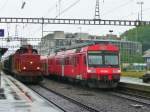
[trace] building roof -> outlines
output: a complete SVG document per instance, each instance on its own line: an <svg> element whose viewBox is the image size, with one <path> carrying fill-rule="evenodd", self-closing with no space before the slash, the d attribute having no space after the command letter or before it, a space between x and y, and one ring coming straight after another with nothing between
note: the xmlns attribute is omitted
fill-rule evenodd
<svg viewBox="0 0 150 112"><path fill-rule="evenodd" d="M150 54L146 54L142 56L145 58L150 58Z"/></svg>
<svg viewBox="0 0 150 112"><path fill-rule="evenodd" d="M146 58L150 57L150 49L144 52L146 53L142 56Z"/></svg>

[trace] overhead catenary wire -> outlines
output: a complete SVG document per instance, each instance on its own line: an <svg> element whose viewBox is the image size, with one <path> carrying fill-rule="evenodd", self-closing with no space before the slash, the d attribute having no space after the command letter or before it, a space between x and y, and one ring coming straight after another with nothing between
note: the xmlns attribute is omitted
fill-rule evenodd
<svg viewBox="0 0 150 112"><path fill-rule="evenodd" d="M122 18L126 18L132 15L138 15L139 11L135 11L137 12L131 12L133 13L120 17ZM143 9L143 14L147 12L148 11L150 11L150 8L145 8L147 9Z"/></svg>
<svg viewBox="0 0 150 112"><path fill-rule="evenodd" d="M103 14L102 15L102 16L110 14L113 14L111 13L119 10L116 10L124 7L128 5L135 0L130 0L126 2L112 9L108 11Z"/></svg>
<svg viewBox="0 0 150 112"><path fill-rule="evenodd" d="M54 18L56 18L61 15L68 11L69 10L78 3L81 1L79 0L76 1L70 5L62 11L61 10L60 14L59 14ZM41 29L41 27L40 27L37 29L36 30L33 34L33 35L37 34L35 33Z"/></svg>
<svg viewBox="0 0 150 112"><path fill-rule="evenodd" d="M53 6L47 10L47 11L44 15L43 17L50 13L51 12L56 8L57 10L57 1L54 5L53 3ZM39 27L34 31L33 36L35 35L37 31L41 30L41 26Z"/></svg>
<svg viewBox="0 0 150 112"><path fill-rule="evenodd" d="M24 8L26 4L26 2L24 1L22 1L21 9L25 9Z"/></svg>
<svg viewBox="0 0 150 112"><path fill-rule="evenodd" d="M61 15L69 10L78 3L81 1L79 0L76 1L66 8L62 11L61 10L60 14ZM57 18L59 15L58 15L54 18Z"/></svg>

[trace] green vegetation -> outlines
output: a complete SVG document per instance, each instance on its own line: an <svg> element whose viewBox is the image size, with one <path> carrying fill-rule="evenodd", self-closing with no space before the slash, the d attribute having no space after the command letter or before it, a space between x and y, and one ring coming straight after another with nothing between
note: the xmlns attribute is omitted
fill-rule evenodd
<svg viewBox="0 0 150 112"><path fill-rule="evenodd" d="M121 50L121 62L124 63L144 63L144 58L142 57L143 56L138 53L135 54L137 55L133 55L132 53L125 52L124 50Z"/></svg>
<svg viewBox="0 0 150 112"><path fill-rule="evenodd" d="M122 38L126 38L126 40L131 41L137 41L142 43L142 50L145 51L149 49L150 49L150 26L146 25L148 26L142 26L136 27L125 32L121 35ZM143 60L142 55L139 55L137 51L137 55L132 55L132 53L128 53L128 52L121 51L121 54L123 54L121 57L121 61L124 63L142 63L144 62L144 58Z"/></svg>
<svg viewBox="0 0 150 112"><path fill-rule="evenodd" d="M130 77L139 78L143 76L144 74L144 72L137 72L133 71L135 72L130 71L126 72L123 71L121 75L121 76Z"/></svg>
<svg viewBox="0 0 150 112"><path fill-rule="evenodd" d="M148 50L146 49L150 49L150 26L146 25L148 26L140 26L129 30L122 34L121 37L125 38L130 41L137 41L142 43L143 47L143 51Z"/></svg>
<svg viewBox="0 0 150 112"><path fill-rule="evenodd" d="M148 26L142 26L136 27L125 32L120 36L123 38L124 38L129 41L137 41L142 43L142 48L143 46L142 50L145 51L149 49L150 49L150 26L146 25ZM131 52L127 52L123 50L121 50L121 62L126 63L134 63L134 62L138 63L142 63L144 62L144 58L143 60L142 55L140 55L137 51L137 55L132 55L132 53ZM122 76L133 77L139 78L143 76L144 74L144 72L128 71L122 71Z"/></svg>

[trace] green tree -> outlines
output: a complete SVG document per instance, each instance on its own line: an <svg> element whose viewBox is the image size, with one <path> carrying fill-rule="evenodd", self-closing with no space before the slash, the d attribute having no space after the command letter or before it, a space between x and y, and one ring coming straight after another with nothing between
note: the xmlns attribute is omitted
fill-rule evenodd
<svg viewBox="0 0 150 112"><path fill-rule="evenodd" d="M148 26L139 26L129 30L125 32L120 36L122 37L126 37L127 40L132 41L136 41L141 42L143 47L143 51L150 49L150 26L146 25Z"/></svg>

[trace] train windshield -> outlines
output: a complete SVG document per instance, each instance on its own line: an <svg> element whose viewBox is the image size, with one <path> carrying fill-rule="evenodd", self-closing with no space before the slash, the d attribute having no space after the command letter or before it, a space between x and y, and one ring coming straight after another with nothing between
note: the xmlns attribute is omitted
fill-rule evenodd
<svg viewBox="0 0 150 112"><path fill-rule="evenodd" d="M119 64L118 57L117 55L105 55L105 59L104 57L105 61L105 65L118 65Z"/></svg>
<svg viewBox="0 0 150 112"><path fill-rule="evenodd" d="M118 53L107 53L109 52L105 53L99 53L93 52L91 53L92 52L88 53L88 57L87 62L88 60L88 66L91 67L119 67L119 57Z"/></svg>
<svg viewBox="0 0 150 112"><path fill-rule="evenodd" d="M102 56L96 55L89 55L88 57L89 65L102 65Z"/></svg>

